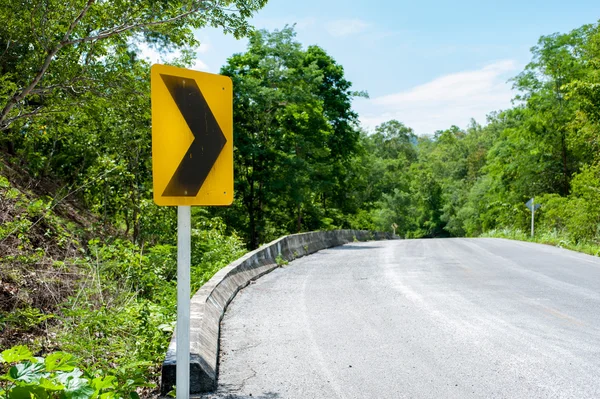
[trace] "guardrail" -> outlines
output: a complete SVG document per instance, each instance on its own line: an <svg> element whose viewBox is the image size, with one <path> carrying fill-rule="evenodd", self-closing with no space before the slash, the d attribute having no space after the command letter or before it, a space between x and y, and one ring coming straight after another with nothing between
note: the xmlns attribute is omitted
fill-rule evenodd
<svg viewBox="0 0 600 399"><path fill-rule="evenodd" d="M191 299L190 330L190 393L210 392L217 388L220 323L227 307L238 291L256 279L278 267L277 262L278 257L289 261L321 250L355 241L363 241L393 238L391 233L379 233L361 230L333 230L335 231L312 232L285 236L248 253L219 271L205 284L197 292ZM176 334L173 334L162 369L161 394L166 395L175 386L176 374Z"/></svg>

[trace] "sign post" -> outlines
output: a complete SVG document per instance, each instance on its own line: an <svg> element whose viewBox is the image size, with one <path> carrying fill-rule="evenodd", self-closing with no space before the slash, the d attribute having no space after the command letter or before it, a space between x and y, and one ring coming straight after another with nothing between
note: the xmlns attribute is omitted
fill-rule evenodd
<svg viewBox="0 0 600 399"><path fill-rule="evenodd" d="M178 215L177 232L178 236L177 243L177 313L176 340L176 386L177 398L185 398L189 397L189 383L190 319L190 288L191 232L191 206L178 206Z"/></svg>
<svg viewBox="0 0 600 399"><path fill-rule="evenodd" d="M541 204L535 204L534 202L534 198L532 197L528 202L527 200L526 204L527 208L531 210L531 236L533 239L534 235L534 219L535 211L541 207Z"/></svg>
<svg viewBox="0 0 600 399"><path fill-rule="evenodd" d="M191 206L230 205L233 201L233 86L229 77L156 64L151 69L152 131L152 159L154 200L157 205L177 206L177 315L176 338L176 399L188 399L190 394L190 310L191 216Z"/></svg>
<svg viewBox="0 0 600 399"><path fill-rule="evenodd" d="M533 239L534 235L534 223L535 207L534 198L532 198L532 202L531 217L531 236Z"/></svg>

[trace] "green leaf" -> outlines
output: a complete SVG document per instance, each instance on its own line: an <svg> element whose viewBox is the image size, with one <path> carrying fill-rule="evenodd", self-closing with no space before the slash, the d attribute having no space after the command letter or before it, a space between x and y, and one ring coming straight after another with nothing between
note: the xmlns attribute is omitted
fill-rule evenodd
<svg viewBox="0 0 600 399"><path fill-rule="evenodd" d="M89 386L80 386L75 389L71 391L65 391L65 394L66 398L79 399L87 399L91 398L94 394L95 393L94 389Z"/></svg>
<svg viewBox="0 0 600 399"><path fill-rule="evenodd" d="M36 361L31 352L26 346L20 345L4 351L0 354L0 362L8 363L12 363L19 362L27 360L31 362L35 362Z"/></svg>
<svg viewBox="0 0 600 399"><path fill-rule="evenodd" d="M47 392L42 388L38 386L19 386L10 390L7 397L11 399L47 399L49 396Z"/></svg>
<svg viewBox="0 0 600 399"><path fill-rule="evenodd" d="M65 386L59 383L57 383L53 381L46 378L41 378L39 384L40 387L51 391L57 391L65 389Z"/></svg>
<svg viewBox="0 0 600 399"><path fill-rule="evenodd" d="M11 378L15 381L20 381L28 383L39 382L41 378L44 378L48 376L48 374L43 372L44 370L44 365L41 363L32 363L28 361L27 362L21 363L14 366L9 369L9 374Z"/></svg>
<svg viewBox="0 0 600 399"><path fill-rule="evenodd" d="M46 370L49 371L71 371L75 368L76 364L74 357L70 354L62 352L56 352L47 356L45 360Z"/></svg>
<svg viewBox="0 0 600 399"><path fill-rule="evenodd" d="M103 389L105 389L114 388L115 386L113 382L116 378L115 376L108 376L104 377L97 377L92 380L91 386L98 392Z"/></svg>
<svg viewBox="0 0 600 399"><path fill-rule="evenodd" d="M83 372L77 368L76 368L69 372L57 372L56 375L56 379L61 383L66 386L68 386L69 382L74 379L78 379L82 376Z"/></svg>
<svg viewBox="0 0 600 399"><path fill-rule="evenodd" d="M92 397L95 392L93 388L89 386L89 382L86 378L81 378L83 372L76 368L69 372L58 372L55 378L65 385L65 397L75 399L88 399Z"/></svg>

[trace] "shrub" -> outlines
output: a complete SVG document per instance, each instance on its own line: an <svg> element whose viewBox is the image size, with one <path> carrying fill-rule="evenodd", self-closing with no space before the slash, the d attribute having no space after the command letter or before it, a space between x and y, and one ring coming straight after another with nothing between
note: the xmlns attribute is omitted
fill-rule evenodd
<svg viewBox="0 0 600 399"><path fill-rule="evenodd" d="M139 398L135 388L149 386L139 378L129 378L125 381L113 372L112 374L85 372L77 366L77 360L70 354L63 352L56 352L48 355L44 358L33 356L29 349L24 346L16 346L2 352L0 356L0 364L8 367L8 371L0 377L0 397L10 399L46 398L51 399L96 399Z"/></svg>

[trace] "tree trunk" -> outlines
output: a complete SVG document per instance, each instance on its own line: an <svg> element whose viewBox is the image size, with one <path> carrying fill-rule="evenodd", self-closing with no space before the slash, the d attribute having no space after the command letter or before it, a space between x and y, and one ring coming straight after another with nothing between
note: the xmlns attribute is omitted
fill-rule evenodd
<svg viewBox="0 0 600 399"><path fill-rule="evenodd" d="M136 182L134 190L133 207L132 221L133 227L133 231L132 238L134 243L138 243L140 233L139 220L139 204L140 202L139 187L137 183L137 177Z"/></svg>
<svg viewBox="0 0 600 399"><path fill-rule="evenodd" d="M564 196L568 195L570 191L569 176L567 157L566 141L564 132L561 132L561 146L563 170L563 191L562 195Z"/></svg>
<svg viewBox="0 0 600 399"><path fill-rule="evenodd" d="M139 217L140 204L141 200L140 192L139 171L139 164L140 148L138 147L136 154L135 163L134 165L136 173L134 173L134 186L132 191L133 193L133 213L132 217L133 227L133 236L132 236L134 243L138 243L139 238L140 234Z"/></svg>
<svg viewBox="0 0 600 399"><path fill-rule="evenodd" d="M258 246L258 241L256 223L256 217L254 203L254 181L249 179L250 192L249 197L247 201L247 205L249 216L249 243L250 249L256 249Z"/></svg>
<svg viewBox="0 0 600 399"><path fill-rule="evenodd" d="M301 207L301 203L299 203L297 207L297 232L300 233L302 229L302 222Z"/></svg>

